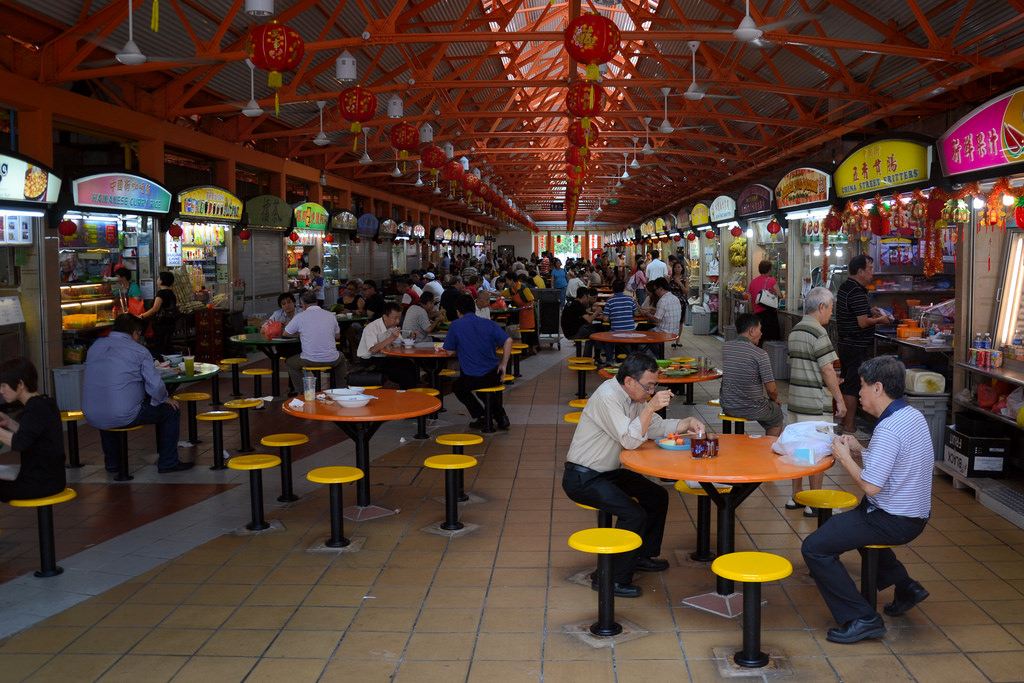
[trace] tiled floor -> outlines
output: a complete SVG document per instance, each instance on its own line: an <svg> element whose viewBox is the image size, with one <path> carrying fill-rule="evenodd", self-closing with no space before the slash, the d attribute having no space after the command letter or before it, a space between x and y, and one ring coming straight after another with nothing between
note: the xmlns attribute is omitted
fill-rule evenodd
<svg viewBox="0 0 1024 683"><path fill-rule="evenodd" d="M69 557L64 549L73 530L61 522L57 548L66 574L49 580L21 577L0 586L0 601L10 637L0 643L0 680L99 680L476 681L623 682L721 679L715 648L731 651L740 644L740 623L681 606L680 598L710 589L715 582L708 568L686 559L694 544L695 500L673 492L663 555L673 566L664 573L638 575L645 592L641 599L616 601L616 614L648 632L635 640L598 648L587 646L565 628L596 617L596 593L566 579L594 562L565 545L569 534L594 524L593 516L570 502L560 490L561 464L574 427L561 421L577 380L559 361L573 352L567 347L524 360L524 375L507 398L514 427L469 450L480 462L466 473L466 488L486 501L462 506L462 520L479 526L470 534L449 538L423 532L443 518L443 474L420 467L424 457L443 451L432 442L412 441L412 423L388 424L373 439L373 502L399 510L395 515L359 524L346 522L346 535L364 542L359 552L311 551L328 533L327 492L301 477L306 470L329 462L352 464L352 447L330 432L295 465L300 501L278 507L276 479L268 474L268 516L281 526L258 535L233 533L247 518L247 487L239 476L200 468L178 476L211 497L180 510ZM800 561L798 544L816 523L784 508L789 483L763 485L738 511L737 548L775 552L795 562L793 576L764 586L763 646L779 655L779 670L754 677L800 681L1018 681L1024 679L1024 531L993 514L941 476L934 480L933 519L920 539L898 551L932 597L905 616L887 619L886 638L843 647L824 640L831 619ZM671 405L670 416L698 413L714 428L714 413L703 403L717 391L717 382L696 386L697 407ZM436 433L461 429L467 420L452 397ZM686 336L686 353L718 357L718 341ZM142 496L164 480L143 466L130 489ZM58 508L57 520L73 515L85 527L90 517L77 508L92 495ZM833 469L825 484L852 491L850 479ZM284 429L273 407L264 414L269 427ZM854 576L859 562L848 558Z"/></svg>

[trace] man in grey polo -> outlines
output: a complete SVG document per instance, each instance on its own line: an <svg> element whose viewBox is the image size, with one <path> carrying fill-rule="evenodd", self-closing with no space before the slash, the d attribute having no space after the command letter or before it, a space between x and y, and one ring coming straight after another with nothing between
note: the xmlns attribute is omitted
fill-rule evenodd
<svg viewBox="0 0 1024 683"><path fill-rule="evenodd" d="M784 417L768 355L765 350L757 346L762 334L760 318L756 314L744 313L736 318L737 338L724 343L722 348L723 370L720 395L721 407L726 415L757 421L765 430L767 436L778 436L782 432Z"/></svg>
<svg viewBox="0 0 1024 683"><path fill-rule="evenodd" d="M287 359L286 364L293 387L296 391L303 387L302 376L302 366L307 365L329 366L335 374L335 382L346 376L346 361L337 348L335 342L340 339L340 328L335 314L320 307L317 302L316 293L308 291L301 294L300 301L303 310L290 321L283 332L282 337L298 337L301 342L301 352Z"/></svg>

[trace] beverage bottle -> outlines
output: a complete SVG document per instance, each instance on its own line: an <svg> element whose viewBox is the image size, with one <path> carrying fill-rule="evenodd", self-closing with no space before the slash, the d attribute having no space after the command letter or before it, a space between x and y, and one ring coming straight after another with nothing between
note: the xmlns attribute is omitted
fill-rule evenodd
<svg viewBox="0 0 1024 683"><path fill-rule="evenodd" d="M973 348L982 348L983 343L982 336L982 332L977 332L974 338L973 345L972 343Z"/></svg>
<svg viewBox="0 0 1024 683"><path fill-rule="evenodd" d="M984 344L983 348L988 349L992 349L992 340L991 335L988 331L984 334L983 343Z"/></svg>
<svg viewBox="0 0 1024 683"><path fill-rule="evenodd" d="M1018 328L1014 333L1012 342L1013 346L1020 346L1024 345L1024 335L1022 335L1022 331Z"/></svg>

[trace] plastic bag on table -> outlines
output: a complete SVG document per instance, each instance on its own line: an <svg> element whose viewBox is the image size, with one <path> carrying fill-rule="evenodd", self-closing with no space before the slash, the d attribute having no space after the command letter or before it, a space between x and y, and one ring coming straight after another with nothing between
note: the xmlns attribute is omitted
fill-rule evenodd
<svg viewBox="0 0 1024 683"><path fill-rule="evenodd" d="M803 465L814 464L825 457L831 455L831 444L835 437L832 423L824 421L807 421L787 425L782 433L772 446L772 451L782 456L782 461L791 464Z"/></svg>

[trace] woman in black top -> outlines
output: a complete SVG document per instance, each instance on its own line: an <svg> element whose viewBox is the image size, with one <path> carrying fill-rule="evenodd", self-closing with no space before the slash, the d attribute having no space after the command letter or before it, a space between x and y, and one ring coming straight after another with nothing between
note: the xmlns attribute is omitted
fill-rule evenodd
<svg viewBox="0 0 1024 683"><path fill-rule="evenodd" d="M18 400L25 406L19 422L4 414L0 414L0 442L20 453L21 468L15 480L0 480L0 501L7 502L13 499L39 498L60 493L66 487L62 430L59 410L53 398L38 394L38 372L28 358L16 357L0 363L0 394L7 404Z"/></svg>
<svg viewBox="0 0 1024 683"><path fill-rule="evenodd" d="M172 288L175 280L174 275L168 272L160 272L159 277L160 285L153 302L153 306L138 317L151 320L154 334L154 353L163 356L171 353L173 349L171 344L178 318L178 310L176 296Z"/></svg>

